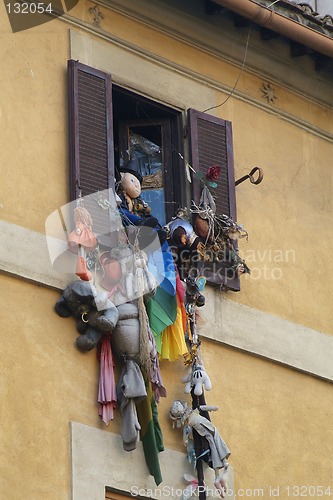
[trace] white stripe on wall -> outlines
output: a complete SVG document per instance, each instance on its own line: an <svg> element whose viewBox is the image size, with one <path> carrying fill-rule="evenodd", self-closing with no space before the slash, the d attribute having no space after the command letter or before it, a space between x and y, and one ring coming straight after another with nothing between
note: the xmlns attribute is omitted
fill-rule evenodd
<svg viewBox="0 0 333 500"><path fill-rule="evenodd" d="M200 335L239 349L258 355L327 380L333 381L333 336L295 323L274 315L260 311L227 299L224 294L216 290L205 287L206 305L199 311L205 322L204 326L200 330Z"/></svg>
<svg viewBox="0 0 333 500"><path fill-rule="evenodd" d="M206 305L200 310L205 323L200 329L201 336L283 364L290 367L333 382L333 336L249 307L235 302L226 298L225 294L211 288L205 287ZM2 236L0 240L0 270L17 277L22 278L57 289L64 289L68 282L76 278L74 274L58 272L52 266L45 235L5 221L0 221L0 229ZM66 261L67 272L72 265L74 271L75 257L74 261ZM57 243L60 252L64 244L63 240L55 241L54 249Z"/></svg>

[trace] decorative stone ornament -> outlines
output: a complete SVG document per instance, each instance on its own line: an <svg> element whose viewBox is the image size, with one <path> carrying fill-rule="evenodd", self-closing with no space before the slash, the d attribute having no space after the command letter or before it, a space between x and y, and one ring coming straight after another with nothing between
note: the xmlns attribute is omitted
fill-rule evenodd
<svg viewBox="0 0 333 500"><path fill-rule="evenodd" d="M263 92L263 97L266 99L269 104L274 104L277 98L275 94L275 90L268 81L267 83L263 83L263 85L261 89L262 94Z"/></svg>
<svg viewBox="0 0 333 500"><path fill-rule="evenodd" d="M94 15L93 22L93 26L99 28L101 27L101 22L104 18L104 15L100 12L98 4L93 7L89 8L89 12Z"/></svg>

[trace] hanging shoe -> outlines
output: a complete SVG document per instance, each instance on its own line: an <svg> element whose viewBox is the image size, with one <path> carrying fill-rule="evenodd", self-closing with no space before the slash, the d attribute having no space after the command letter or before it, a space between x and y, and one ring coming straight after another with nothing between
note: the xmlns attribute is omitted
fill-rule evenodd
<svg viewBox="0 0 333 500"><path fill-rule="evenodd" d="M92 279L92 275L88 269L87 270L86 262L85 258L82 256L78 256L77 261L76 270L75 274L81 279L85 281L89 281Z"/></svg>

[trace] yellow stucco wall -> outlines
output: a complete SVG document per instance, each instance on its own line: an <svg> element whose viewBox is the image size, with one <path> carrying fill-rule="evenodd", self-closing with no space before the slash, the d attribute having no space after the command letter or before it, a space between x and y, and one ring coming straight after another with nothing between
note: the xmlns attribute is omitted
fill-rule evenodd
<svg viewBox="0 0 333 500"><path fill-rule="evenodd" d="M241 241L240 246L241 252L253 270L253 274L242 278L242 294L229 294L233 300L321 331L333 333L330 309L330 293L332 289L333 269L325 263L333 241L331 192L333 180L330 162L332 147L331 142L260 108L236 98L232 98L214 112L233 123L236 178L248 172L254 164L264 168L264 182L256 188L247 182L237 188L238 221L249 231L249 242ZM33 29L12 34L7 20L3 16L1 33L3 61L8 61L0 75L1 86L6 97L1 106L1 137L4 164L11 175L4 175L1 214L3 219L40 232L44 232L44 221L51 212L68 201L68 171L66 64L69 55L68 24L57 20ZM104 9L103 30L171 61L231 87L238 76L239 68L178 40L167 39L166 35L114 12ZM311 126L332 132L332 110L305 99L281 86L275 86L277 98L274 109L307 121ZM244 70L237 88L252 98L260 99L262 79ZM78 12L83 20L91 23L90 3L80 2L73 13ZM196 103L191 92L192 83L188 78L188 86L184 91L184 107L195 107ZM215 105L224 100L226 94L215 91ZM160 84L157 73L148 77ZM207 89L207 95L211 96L211 89ZM202 85L202 96L206 92Z"/></svg>
<svg viewBox="0 0 333 500"><path fill-rule="evenodd" d="M245 182L236 189L238 204L238 220L243 222L249 233L249 242L240 242L240 248L252 271L252 277L246 276L243 281L242 294L232 296L237 301L322 331L332 334L332 310L330 305L333 287L333 275L326 263L333 243L331 190L333 178L330 163L332 144L308 133L290 124L283 123L283 131L278 118L252 112L249 116L239 110L242 126L250 127L250 115L255 122L255 131L251 134L242 133L242 141L234 141L236 159L244 158L240 164L263 166L264 172L264 181L257 188ZM239 126L237 121L234 131L237 136ZM253 143L261 145L254 152Z"/></svg>
<svg viewBox="0 0 333 500"><path fill-rule="evenodd" d="M12 34L3 4L1 5L0 36L0 47L1 61L0 84L2 91L0 118L2 162L3 166L1 202L1 218L8 221L43 233L45 220L48 214L69 200L68 175L66 62L69 57L68 32L66 25L56 21L51 22L32 29Z"/></svg>
<svg viewBox="0 0 333 500"><path fill-rule="evenodd" d="M119 411L107 429L99 418L96 400L98 379L98 365L95 351L83 354L74 347L76 333L73 318L59 318L52 309L59 295L57 292L12 278L2 276L1 303L7 303L2 318L2 338L0 383L1 391L1 433L2 452L0 460L1 476L1 491L4 498L19 498L68 500L71 480L70 461L69 422L74 421L112 432L120 432ZM272 486L278 485L282 488L289 485L328 485L332 477L331 451L333 444L332 420L333 414L333 396L330 384L212 342L203 341L202 351L214 388L205 394L207 403L219 405L219 411L212 414L212 420L232 451L230 461L235 469L235 489L263 488L266 492ZM168 395L159 405L160 422L163 430L165 446L184 452L181 430L172 428L168 414L171 403L175 398L186 399L180 379L185 372L181 361L174 363L162 361L161 366Z"/></svg>
<svg viewBox="0 0 333 500"><path fill-rule="evenodd" d="M254 274L242 279L242 292L227 295L236 301L327 333L333 333L331 305L333 274L329 259L333 241L332 218L332 143L243 100L231 98L216 114L233 122L236 177L243 175L255 164L264 168L264 182L258 187L245 182L237 188L238 220L249 232L249 242L241 241L240 248ZM2 317L1 388L1 444L0 468L2 472L1 494L4 498L69 499L71 477L70 470L69 425L70 420L105 429L98 416L96 403L98 368L95 352L80 354L73 345L76 335L73 320L60 318L52 311L58 292L1 274L1 303L5 305ZM222 409L211 417L231 448L237 488L263 488L268 491L269 486L325 485L332 481L332 386L320 380L204 340L202 350L214 387L206 400ZM0 82L2 93L0 112L0 139L3 169L1 181L1 219L43 233L45 219L54 210L68 201L67 105L66 66L69 55L69 25L59 20L13 35L0 4ZM172 40L154 30L115 13L106 14L104 29L145 49L232 87L238 74L238 68L179 41ZM332 111L295 95L288 89L276 86L277 99L276 109L286 112L332 133ZM171 428L168 412L172 399L184 396L180 380L183 370L181 362L173 364L163 361L162 368L169 398L160 402L160 416L166 446L183 451L180 432ZM245 70L239 83L239 90L253 98L260 99L262 79ZM72 13L91 23L87 10L91 3L81 2ZM120 432L120 419L117 413L108 431ZM225 93L214 90L215 105L225 99ZM189 78L186 92L190 97L193 84ZM157 73L151 77L159 84Z"/></svg>

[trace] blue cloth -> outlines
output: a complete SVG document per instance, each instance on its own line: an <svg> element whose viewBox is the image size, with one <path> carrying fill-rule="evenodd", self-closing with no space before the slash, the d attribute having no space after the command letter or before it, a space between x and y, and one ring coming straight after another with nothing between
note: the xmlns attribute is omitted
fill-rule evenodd
<svg viewBox="0 0 333 500"><path fill-rule="evenodd" d="M176 275L175 266L172 254L169 246L166 240L161 247L157 250L148 255L148 268L149 270L160 284L161 288L163 288L169 295L174 296L176 295Z"/></svg>

